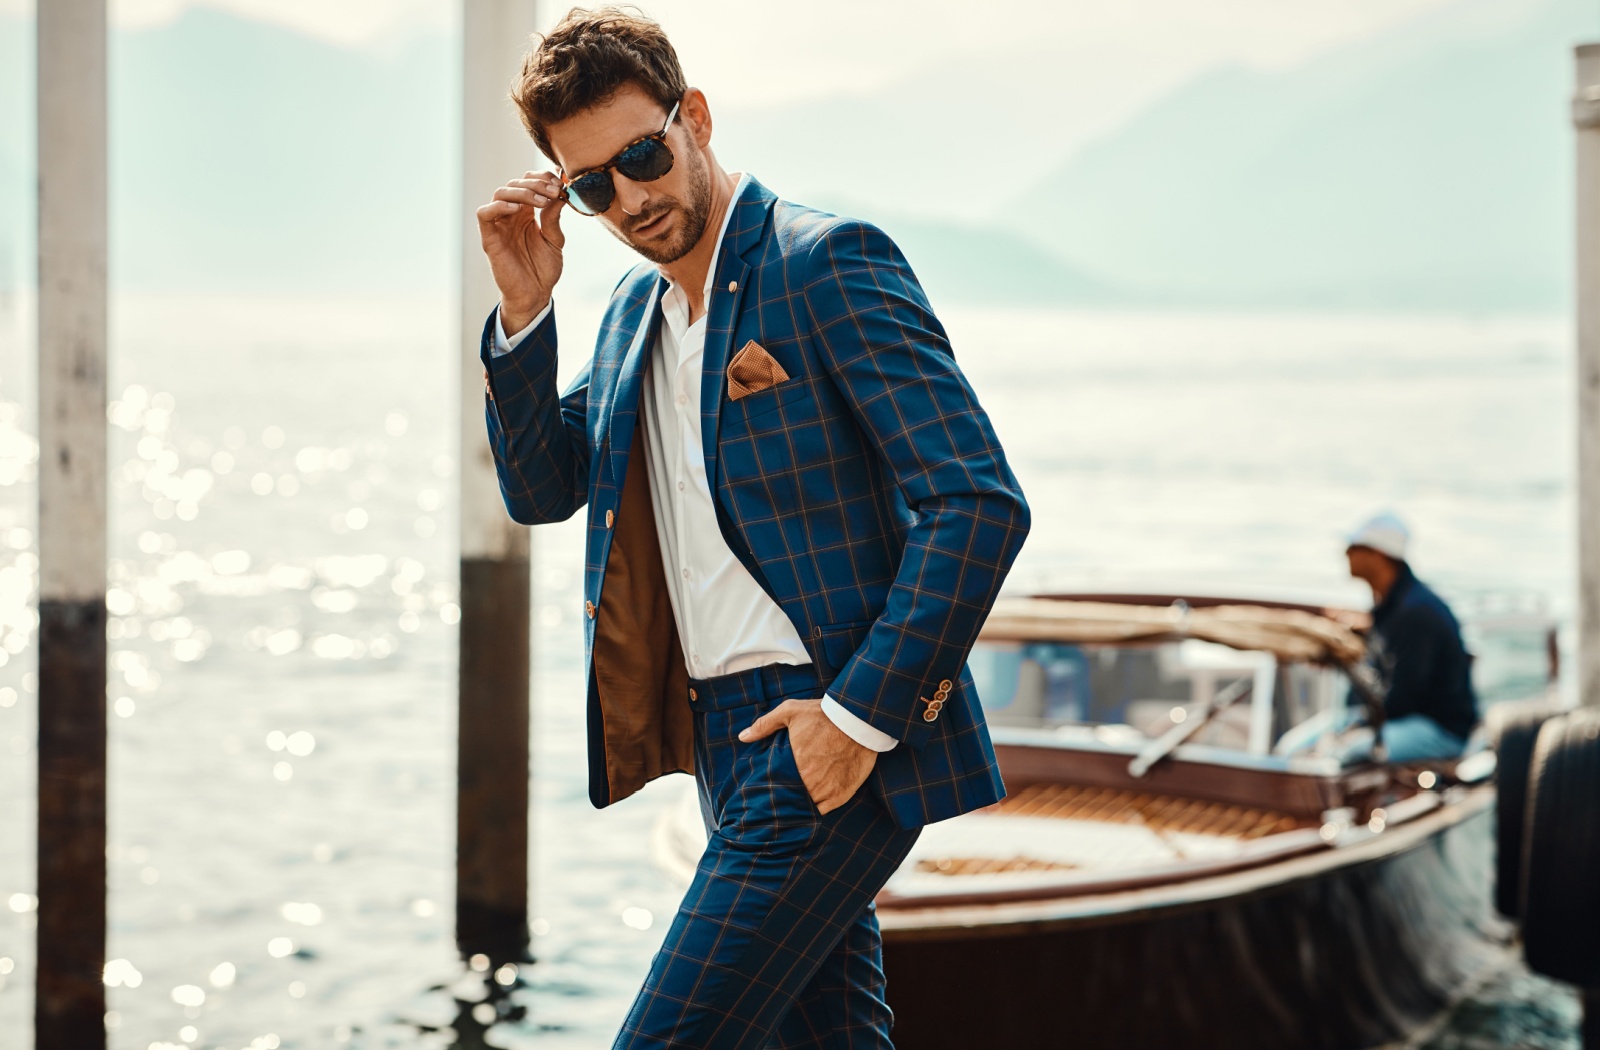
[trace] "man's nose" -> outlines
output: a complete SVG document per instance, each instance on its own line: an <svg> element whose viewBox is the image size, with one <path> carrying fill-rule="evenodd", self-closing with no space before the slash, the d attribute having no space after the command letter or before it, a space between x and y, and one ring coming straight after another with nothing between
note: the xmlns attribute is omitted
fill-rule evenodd
<svg viewBox="0 0 1600 1050"><path fill-rule="evenodd" d="M617 173L612 173L617 201L625 214L632 216L640 214L649 198L649 194L644 186Z"/></svg>

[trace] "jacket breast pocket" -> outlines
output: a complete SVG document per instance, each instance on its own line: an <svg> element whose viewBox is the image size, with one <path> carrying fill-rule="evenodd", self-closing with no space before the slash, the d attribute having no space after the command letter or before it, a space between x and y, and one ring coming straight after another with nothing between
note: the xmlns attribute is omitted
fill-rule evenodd
<svg viewBox="0 0 1600 1050"><path fill-rule="evenodd" d="M724 424L731 423L749 430L761 430L790 421L808 418L815 414L814 395L810 382L798 377L748 395L736 401L729 401L724 411Z"/></svg>

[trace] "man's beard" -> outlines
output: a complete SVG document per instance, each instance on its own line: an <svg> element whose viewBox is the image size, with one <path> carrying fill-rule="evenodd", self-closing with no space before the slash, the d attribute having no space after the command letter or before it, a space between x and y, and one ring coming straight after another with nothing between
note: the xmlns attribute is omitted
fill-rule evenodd
<svg viewBox="0 0 1600 1050"><path fill-rule="evenodd" d="M688 176L688 196L686 204L674 198L659 198L651 209L626 219L624 228L613 228L612 233L649 261L661 265L670 264L685 256L698 244L707 227L711 205L711 191L708 165L700 153L693 153L685 158ZM630 237L631 232L675 209L681 213L681 219L674 237L665 244L640 244Z"/></svg>

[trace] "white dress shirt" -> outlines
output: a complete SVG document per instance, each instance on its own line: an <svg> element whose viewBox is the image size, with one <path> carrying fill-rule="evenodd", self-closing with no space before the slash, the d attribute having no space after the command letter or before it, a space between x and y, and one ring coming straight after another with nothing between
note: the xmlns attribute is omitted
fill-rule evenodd
<svg viewBox="0 0 1600 1050"><path fill-rule="evenodd" d="M793 624L733 553L722 536L705 468L701 424L703 353L711 295L721 291L712 286L727 226L750 178L744 175L734 191L710 263L703 292L705 308L692 324L687 292L671 280L661 299L662 322L657 332L641 398L645 431L645 452L656 527L669 595L690 677L704 679L774 663L801 665L813 662ZM821 707L830 720L857 743L882 753L898 742L825 695ZM495 357L508 352L546 318L549 306L526 328L508 340L497 316Z"/></svg>

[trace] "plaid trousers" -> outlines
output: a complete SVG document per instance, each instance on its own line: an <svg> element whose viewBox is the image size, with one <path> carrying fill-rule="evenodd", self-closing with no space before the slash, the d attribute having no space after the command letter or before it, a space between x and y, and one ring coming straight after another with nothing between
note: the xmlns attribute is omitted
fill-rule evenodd
<svg viewBox="0 0 1600 1050"><path fill-rule="evenodd" d="M872 900L911 850L921 828L901 829L867 784L841 808L821 816L803 786L785 730L747 745L736 734L786 698L818 698L824 689L813 666L772 665L690 684L695 724L696 777L710 841L666 938L614 1044L614 1050L674 1047L701 1050L760 1050L764 1048L889 1049L892 1014L886 1002L880 935Z"/></svg>

